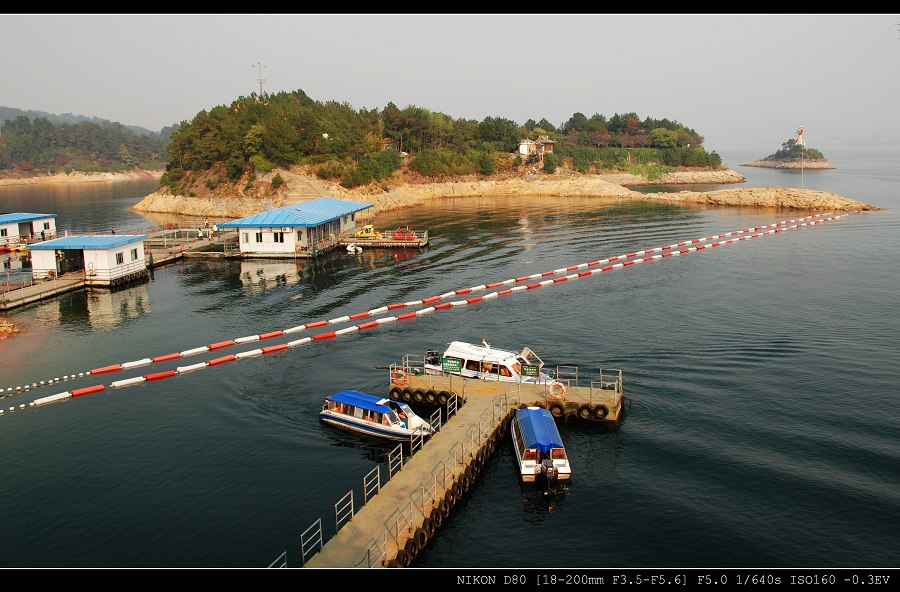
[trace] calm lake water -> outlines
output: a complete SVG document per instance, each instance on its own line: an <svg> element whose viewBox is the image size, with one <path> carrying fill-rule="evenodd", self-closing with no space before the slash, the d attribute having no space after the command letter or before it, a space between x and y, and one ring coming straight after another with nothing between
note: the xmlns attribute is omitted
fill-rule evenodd
<svg viewBox="0 0 900 592"><path fill-rule="evenodd" d="M105 392L41 408L17 408L40 396L144 373L135 371L69 383L3 399L0 420L0 567L265 567L286 549L290 566L299 564L299 534L319 518L332 534L334 504L382 460L386 448L323 427L316 417L324 396L346 387L387 394L387 366L406 353L420 354L457 339L516 349L529 345L549 364L576 364L589 375L605 368L622 368L628 404L623 422L609 427L573 422L559 424L575 471L571 485L550 494L520 485L508 440L490 460L476 488L413 565L417 567L893 567L900 553L895 527L900 511L900 405L897 395L900 327L900 155L896 150L828 154L838 170L805 172L804 187L829 190L887 208L808 228L657 261L435 314L138 386ZM73 294L4 314L24 331L0 343L0 386L6 387L348 314L462 288L794 217L803 213L750 208L710 208L629 200L510 198L437 200L414 210L380 215L377 226L428 228L432 244L422 250L371 249L355 255L340 252L309 262L190 260L157 269L148 284L113 293ZM0 188L0 211L56 212L59 227L81 232L147 226L153 223L127 209L154 186L121 183L64 187ZM799 173L737 166L759 154L724 154L725 161L748 178L747 186L800 186Z"/></svg>

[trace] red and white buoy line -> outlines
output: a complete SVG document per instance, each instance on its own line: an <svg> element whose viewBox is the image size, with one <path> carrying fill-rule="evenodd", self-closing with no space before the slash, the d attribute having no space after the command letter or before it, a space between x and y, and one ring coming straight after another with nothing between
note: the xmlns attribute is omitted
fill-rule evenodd
<svg viewBox="0 0 900 592"><path fill-rule="evenodd" d="M682 242L558 269L452 291L420 300L391 304L360 313L307 323L283 330L232 339L165 355L101 367L85 372L78 373L78 377L110 373L149 365L153 363L173 360L244 343L248 343L299 332L308 329L376 316L390 310L435 303L451 297L513 284L620 261L616 263L531 284L521 285L475 297L437 304L415 311L382 318L337 330L325 332L284 343L224 356L207 361L116 381L109 384L109 388L119 388L170 377L245 358L273 353L319 340L327 339L392 322L416 317L436 311L470 304L536 288L589 276L640 263L688 253L799 228L815 225L845 217L850 214L830 216L828 212ZM38 406L103 391L107 386L97 385L66 391L32 401L29 406ZM42 381L40 385L59 383L59 377L49 381ZM676 249L708 241L716 241L708 244ZM734 237L720 242L715 239ZM36 388L38 384L32 382L31 389ZM76 378L73 374L63 380ZM23 387L17 387L16 392L21 392ZM24 409L25 405L20 403L19 408Z"/></svg>

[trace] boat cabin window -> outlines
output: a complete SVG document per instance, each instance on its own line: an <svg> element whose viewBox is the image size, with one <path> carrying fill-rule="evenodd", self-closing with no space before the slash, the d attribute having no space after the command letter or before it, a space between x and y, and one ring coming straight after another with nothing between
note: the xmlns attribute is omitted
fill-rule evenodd
<svg viewBox="0 0 900 592"><path fill-rule="evenodd" d="M500 376L508 377L512 376L511 375L510 369L505 366L500 366L499 368L499 372Z"/></svg>
<svg viewBox="0 0 900 592"><path fill-rule="evenodd" d="M490 373L494 371L493 363L489 362L484 362L486 363L483 363L481 368L481 372L486 373Z"/></svg>
<svg viewBox="0 0 900 592"><path fill-rule="evenodd" d="M352 410L352 415L357 418L363 418L364 411L362 408L358 408L351 406L350 407Z"/></svg>
<svg viewBox="0 0 900 592"><path fill-rule="evenodd" d="M394 424L399 422L399 418L396 413L397 412L391 411L390 413L386 415L390 424Z"/></svg>
<svg viewBox="0 0 900 592"><path fill-rule="evenodd" d="M465 367L468 371L469 370L477 372L481 371L481 369L478 362L474 360L471 360L466 363Z"/></svg>
<svg viewBox="0 0 900 592"><path fill-rule="evenodd" d="M537 451L536 449L528 448L530 449L526 449L523 455L523 459L526 460L537 460Z"/></svg>
<svg viewBox="0 0 900 592"><path fill-rule="evenodd" d="M565 450L561 448L552 448L550 451L550 458L554 460L566 460L566 455Z"/></svg>

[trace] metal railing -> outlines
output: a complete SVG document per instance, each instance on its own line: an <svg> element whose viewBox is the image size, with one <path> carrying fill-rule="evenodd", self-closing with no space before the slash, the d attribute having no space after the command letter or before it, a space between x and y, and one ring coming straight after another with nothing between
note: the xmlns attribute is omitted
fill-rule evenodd
<svg viewBox="0 0 900 592"><path fill-rule="evenodd" d="M402 468L403 461L403 456L402 445L398 444L387 456L387 461L388 479L390 479L394 474Z"/></svg>
<svg viewBox="0 0 900 592"><path fill-rule="evenodd" d="M351 490L341 498L338 502L334 504L335 524L336 533L340 528L352 519L355 514L354 509L354 503L353 490Z"/></svg>
<svg viewBox="0 0 900 592"><path fill-rule="evenodd" d="M272 562L268 567L271 568L287 568L287 551L283 551L281 555Z"/></svg>
<svg viewBox="0 0 900 592"><path fill-rule="evenodd" d="M313 553L313 548L317 551L321 549L323 545L322 528L321 518L319 518L301 534L301 538L300 542L301 548L301 562L304 566L309 558Z"/></svg>
<svg viewBox="0 0 900 592"><path fill-rule="evenodd" d="M400 547L400 534L403 530L409 533L413 532L413 511L415 509L411 495L404 508L402 505L395 513L394 530L394 542Z"/></svg>
<svg viewBox="0 0 900 592"><path fill-rule="evenodd" d="M422 515L422 520L430 514L429 505L433 506L438 503L438 490L440 486L447 487L447 483L456 478L456 472L448 468L448 462L441 462L433 469L431 477L423 481L417 491L409 496L405 505L398 508L392 519L388 518L388 524L392 526L392 537L398 544L401 531L413 532L417 509ZM465 438L452 447L448 458L451 467L467 466L469 460L474 459L478 452L481 438L489 435L487 416L496 419L508 397L504 395L496 398L493 410L483 412L477 428L473 425L467 432ZM301 534L301 561L304 566L311 555L323 548L322 522L319 518ZM357 514L352 489L334 504L335 534ZM365 555L356 564L366 562L369 567L383 563L386 555L388 531L387 526L381 544L373 538L368 543ZM367 473L363 479L362 507L382 489L380 464ZM405 462L402 443L398 445L387 454L387 481L400 470ZM453 394L448 401L448 419L457 413L460 398ZM431 417L431 424L437 432L441 427L441 410L437 408ZM286 560L284 552L270 567ZM459 454L453 453L458 448ZM421 446L410 451L418 450Z"/></svg>
<svg viewBox="0 0 900 592"><path fill-rule="evenodd" d="M380 465L378 465L369 472L363 479L363 499L362 501L363 505L376 494L380 492L381 483L380 480Z"/></svg>

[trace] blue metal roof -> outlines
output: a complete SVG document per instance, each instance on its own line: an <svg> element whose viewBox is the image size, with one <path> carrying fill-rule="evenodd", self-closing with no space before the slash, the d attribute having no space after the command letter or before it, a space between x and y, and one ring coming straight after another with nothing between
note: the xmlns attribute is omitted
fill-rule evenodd
<svg viewBox="0 0 900 592"><path fill-rule="evenodd" d="M34 250L54 250L75 249L96 250L109 249L146 239L147 235L72 235L47 241L39 242L28 245L28 248Z"/></svg>
<svg viewBox="0 0 900 592"><path fill-rule="evenodd" d="M247 217L219 224L218 227L314 227L339 218L346 215L373 207L373 205L325 197L290 205L260 213Z"/></svg>
<svg viewBox="0 0 900 592"><path fill-rule="evenodd" d="M330 400L385 414L390 412L391 408L388 405L378 404L378 402L384 400L383 398L353 390L344 390L326 398Z"/></svg>
<svg viewBox="0 0 900 592"><path fill-rule="evenodd" d="M526 448L536 448L544 453L549 453L551 448L564 448L563 444L554 419L548 410L541 408L534 409L530 408L516 410L516 417Z"/></svg>
<svg viewBox="0 0 900 592"><path fill-rule="evenodd" d="M46 218L56 218L55 214L24 213L6 213L4 214L0 214L0 224L14 223L30 221Z"/></svg>

